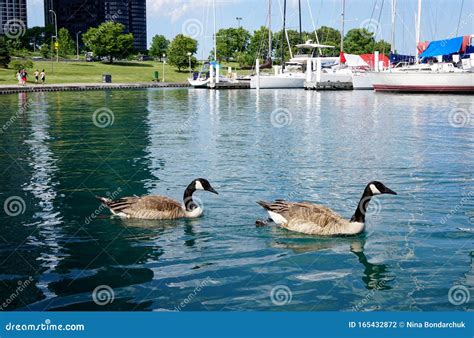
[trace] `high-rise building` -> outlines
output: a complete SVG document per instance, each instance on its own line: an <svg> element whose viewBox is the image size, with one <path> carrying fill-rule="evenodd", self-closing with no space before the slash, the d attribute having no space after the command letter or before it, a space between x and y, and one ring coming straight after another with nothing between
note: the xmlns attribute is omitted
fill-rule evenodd
<svg viewBox="0 0 474 338"><path fill-rule="evenodd" d="M44 0L45 16L45 20L46 24L54 24L54 16L49 10L53 10L57 13L58 29L64 27L68 29L73 37L78 31L85 33L91 27L95 27L106 21L112 21L122 23L125 27L126 32L132 33L134 37L134 45L137 50L147 50L146 21L146 0L48 0Z"/></svg>
<svg viewBox="0 0 474 338"><path fill-rule="evenodd" d="M1 35L5 35L16 38L21 36L25 32L27 25L27 11L26 0L2 0L0 3L0 19L1 23L0 32Z"/></svg>

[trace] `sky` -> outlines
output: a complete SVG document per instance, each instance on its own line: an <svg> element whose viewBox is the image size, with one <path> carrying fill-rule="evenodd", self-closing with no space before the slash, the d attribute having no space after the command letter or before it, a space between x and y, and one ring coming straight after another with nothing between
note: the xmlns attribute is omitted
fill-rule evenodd
<svg viewBox="0 0 474 338"><path fill-rule="evenodd" d="M213 20L212 2L216 2L216 28L238 27L237 17L243 18L240 22L241 26L252 32L267 23L268 11L268 0L147 0L147 30L148 46L154 34L161 34L170 39L181 32L198 40L199 44L198 56L206 57L212 48ZM474 34L474 0L423 0L421 26L421 40L438 40L456 36ZM391 0L345 0L345 32L352 28L364 27L375 33L377 39L391 40ZM340 29L341 25L342 0L301 0L303 30L313 31L313 24L317 27L324 25ZM418 0L397 0L395 36L395 47L400 54L415 54L415 23ZM28 27L44 26L43 0L27 0L28 10ZM287 28L298 29L298 0L287 0ZM280 30L282 26L282 14L283 0L272 0L272 30Z"/></svg>

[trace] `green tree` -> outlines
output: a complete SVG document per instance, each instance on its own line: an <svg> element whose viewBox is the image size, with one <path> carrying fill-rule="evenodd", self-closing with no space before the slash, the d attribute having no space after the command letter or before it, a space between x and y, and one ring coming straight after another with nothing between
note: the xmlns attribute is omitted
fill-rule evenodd
<svg viewBox="0 0 474 338"><path fill-rule="evenodd" d="M58 32L59 54L59 55L64 56L71 55L75 53L75 45L68 30L65 28L61 28Z"/></svg>
<svg viewBox="0 0 474 338"><path fill-rule="evenodd" d="M152 39L151 47L150 48L149 53L150 55L155 57L159 57L160 61L162 61L162 55L166 53L167 50L170 43L166 38L164 35L155 35Z"/></svg>
<svg viewBox="0 0 474 338"><path fill-rule="evenodd" d="M316 30L320 44L333 46L336 47L332 49L328 48L322 49L322 54L325 56L337 56L339 55L341 36L340 31L331 27L323 26Z"/></svg>
<svg viewBox="0 0 474 338"><path fill-rule="evenodd" d="M49 44L48 43L44 43L40 46L39 50L43 58L47 58L51 57L51 48Z"/></svg>
<svg viewBox="0 0 474 338"><path fill-rule="evenodd" d="M198 60L193 56L197 51L198 42L194 39L186 36L182 34L178 34L173 40L170 44L167 52L168 58L169 63L174 66L178 68L178 72L188 67L189 67L189 57L188 53L191 53L191 67L193 70Z"/></svg>
<svg viewBox="0 0 474 338"><path fill-rule="evenodd" d="M267 27L261 26L259 29L254 31L249 40L247 44L245 49L243 49L239 52L235 53L235 58L241 67L250 67L254 65L256 58L260 58L262 60L266 60L272 57L273 52L269 53L269 31Z"/></svg>
<svg viewBox="0 0 474 338"><path fill-rule="evenodd" d="M361 54L372 53L374 49L375 41L374 36L373 38L373 33L364 28L358 28L356 29L352 29L348 31L344 39L344 52L351 54Z"/></svg>
<svg viewBox="0 0 474 338"><path fill-rule="evenodd" d="M3 68L8 68L8 64L10 63L10 56L5 39L4 37L0 37L0 66L5 67Z"/></svg>
<svg viewBox="0 0 474 338"><path fill-rule="evenodd" d="M97 56L102 57L108 57L111 64L114 58L126 58L134 51L133 44L134 39L132 33L124 34L125 25L110 21L101 24L98 28L90 28L83 36L83 41L86 47Z"/></svg>
<svg viewBox="0 0 474 338"><path fill-rule="evenodd" d="M20 38L24 47L29 49L30 51L37 50L42 44L50 42L51 38L54 34L54 25L49 25L45 27L33 27L26 30L24 35Z"/></svg>
<svg viewBox="0 0 474 338"><path fill-rule="evenodd" d="M238 53L245 50L248 46L250 38L250 33L246 30L241 27L239 28L233 28L221 29L216 33L217 38L216 42L217 48L217 55L218 59L223 59L227 61L231 59L236 59ZM214 55L213 50L210 55Z"/></svg>
<svg viewBox="0 0 474 338"><path fill-rule="evenodd" d="M384 54L389 54L391 49L391 44L382 39L382 40L377 41L374 45L373 49L374 51L378 51Z"/></svg>

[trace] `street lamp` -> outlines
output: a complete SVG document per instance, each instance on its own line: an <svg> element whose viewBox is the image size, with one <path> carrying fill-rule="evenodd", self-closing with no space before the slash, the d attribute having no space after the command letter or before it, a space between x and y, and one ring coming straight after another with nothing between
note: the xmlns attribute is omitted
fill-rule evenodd
<svg viewBox="0 0 474 338"><path fill-rule="evenodd" d="M163 69L163 82L165 82L165 65L166 59L165 61L166 56L167 55L163 53L162 55L163 59L163 65L162 63Z"/></svg>
<svg viewBox="0 0 474 338"><path fill-rule="evenodd" d="M80 33L83 33L80 31L76 33L76 40L77 56L77 60L79 60L79 42L78 37Z"/></svg>
<svg viewBox="0 0 474 338"><path fill-rule="evenodd" d="M57 16L55 11L51 9L51 10L48 11L54 15L55 27L55 34L56 44L58 41L58 33L57 20ZM59 53L58 49L60 48L56 48L56 57L58 63L59 61Z"/></svg>
<svg viewBox="0 0 474 338"><path fill-rule="evenodd" d="M190 77L192 76L191 71L192 73L191 64L191 57L192 53L190 52L188 52L187 55L188 55L189 65Z"/></svg>
<svg viewBox="0 0 474 338"><path fill-rule="evenodd" d="M236 17L236 19L238 23L238 28L240 28L241 27L240 22L244 19L241 17Z"/></svg>

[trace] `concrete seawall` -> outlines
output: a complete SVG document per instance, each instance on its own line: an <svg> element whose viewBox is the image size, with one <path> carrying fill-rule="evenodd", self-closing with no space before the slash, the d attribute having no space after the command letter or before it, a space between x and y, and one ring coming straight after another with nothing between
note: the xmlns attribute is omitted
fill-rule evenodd
<svg viewBox="0 0 474 338"><path fill-rule="evenodd" d="M85 84L87 83L55 84L29 84L25 86L17 85L6 85L0 86L0 95L5 94L11 94L25 92L45 92L68 91L104 90L123 89L132 89L155 88L168 88L190 87L189 83L166 83L159 82L155 83L93 83Z"/></svg>

